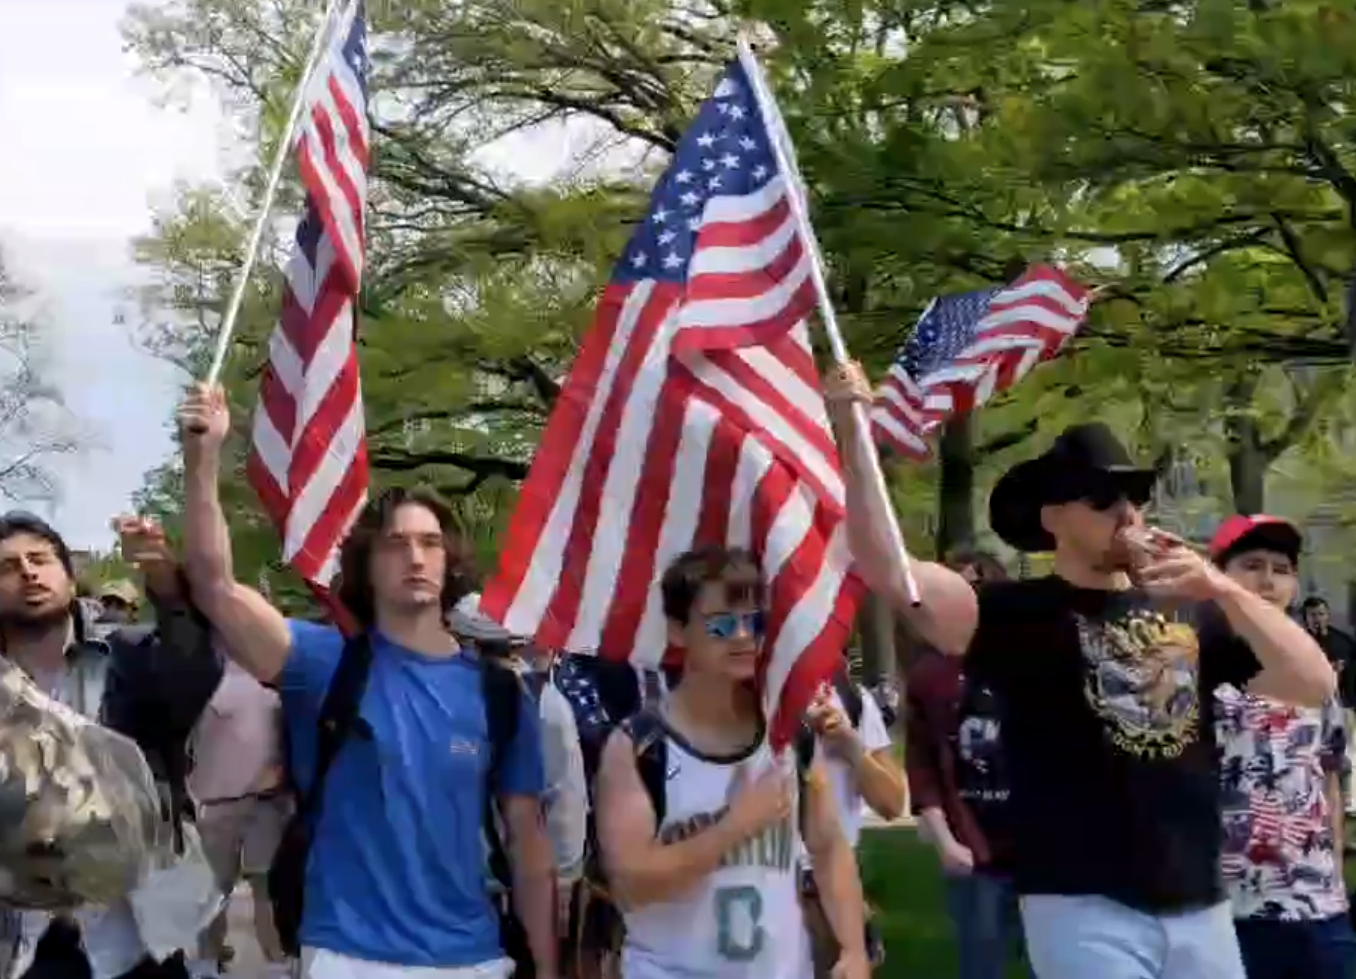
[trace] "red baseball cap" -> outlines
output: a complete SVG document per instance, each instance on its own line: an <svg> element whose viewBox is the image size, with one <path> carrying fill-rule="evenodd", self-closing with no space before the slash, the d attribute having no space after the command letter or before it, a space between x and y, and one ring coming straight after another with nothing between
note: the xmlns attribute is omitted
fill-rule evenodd
<svg viewBox="0 0 1356 979"><path fill-rule="evenodd" d="M1297 562L1303 543L1302 533L1295 524L1282 518L1260 514L1251 516L1235 515L1225 519L1217 530L1208 547L1209 555L1216 564L1223 566L1234 556L1248 550L1268 550L1288 556L1293 562Z"/></svg>

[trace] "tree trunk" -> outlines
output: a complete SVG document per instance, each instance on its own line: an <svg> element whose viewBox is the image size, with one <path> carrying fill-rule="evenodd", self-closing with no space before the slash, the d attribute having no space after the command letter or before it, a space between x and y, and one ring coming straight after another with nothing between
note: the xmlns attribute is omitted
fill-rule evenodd
<svg viewBox="0 0 1356 979"><path fill-rule="evenodd" d="M895 648L893 612L888 603L872 593L867 593L862 601L858 615L858 630L860 637L862 653L861 681L869 687L894 670Z"/></svg>
<svg viewBox="0 0 1356 979"><path fill-rule="evenodd" d="M956 548L973 546L975 542L974 499L975 480L972 425L970 417L951 418L946 424L938 448L940 467L938 498L938 530L936 540L936 552L939 559Z"/></svg>
<svg viewBox="0 0 1356 979"><path fill-rule="evenodd" d="M1252 407L1257 381L1251 374L1245 374L1230 384L1226 391L1226 429L1228 436L1228 459L1234 508L1237 513L1251 515L1263 512L1265 504L1265 480L1268 462Z"/></svg>

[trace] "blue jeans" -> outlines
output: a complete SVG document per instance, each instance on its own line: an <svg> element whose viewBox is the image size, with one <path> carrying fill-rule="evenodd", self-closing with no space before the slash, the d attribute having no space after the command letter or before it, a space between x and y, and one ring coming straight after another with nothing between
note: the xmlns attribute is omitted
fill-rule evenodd
<svg viewBox="0 0 1356 979"><path fill-rule="evenodd" d="M1274 921L1242 918L1235 923L1248 979L1353 979L1356 975L1356 936L1346 915L1323 920L1309 921Z"/></svg>
<svg viewBox="0 0 1356 979"><path fill-rule="evenodd" d="M956 934L959 964L959 979L1003 979L1007 964L1020 933L1016 894L1009 879L979 872L966 875L945 875L947 906Z"/></svg>
<svg viewBox="0 0 1356 979"><path fill-rule="evenodd" d="M1056 896L1038 895L1022 897L1021 910L1029 960L1038 979L1246 979L1229 904L1223 903L1204 910L1168 915L1147 914L1106 898L1091 896Z"/></svg>

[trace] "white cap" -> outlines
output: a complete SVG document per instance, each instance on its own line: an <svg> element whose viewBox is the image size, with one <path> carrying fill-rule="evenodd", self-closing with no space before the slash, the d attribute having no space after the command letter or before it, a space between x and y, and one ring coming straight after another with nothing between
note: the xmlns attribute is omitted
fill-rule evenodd
<svg viewBox="0 0 1356 979"><path fill-rule="evenodd" d="M504 626L484 615L480 608L480 593L471 593L462 598L454 607L449 616L449 625L453 632L465 639L482 642L518 643L524 641L507 630Z"/></svg>

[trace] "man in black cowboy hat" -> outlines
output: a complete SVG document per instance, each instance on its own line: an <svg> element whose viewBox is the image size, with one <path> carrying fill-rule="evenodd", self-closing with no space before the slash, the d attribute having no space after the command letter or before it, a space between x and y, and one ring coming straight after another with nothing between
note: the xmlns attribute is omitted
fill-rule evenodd
<svg viewBox="0 0 1356 979"><path fill-rule="evenodd" d="M837 368L825 385L846 460L849 531L860 571L874 591L889 598L919 635L945 652L966 654L965 672L994 690L999 706L1010 777L1014 874L1031 963L1040 979L1242 979L1244 973L1221 881L1219 784L1213 730L1214 689L1225 682L1290 703L1319 707L1335 689L1335 676L1314 641L1282 611L1236 583L1175 536L1144 528L1142 512L1156 476L1136 464L1106 427L1093 424L1070 427L1042 456L1014 467L997 483L990 501L991 529L1018 551L1054 553L1054 574L1044 579L1000 583L971 592L962 579L934 563L913 563L921 605L910 604L900 560L883 532L889 503L864 479L866 445L851 407L872 394L859 367ZM1194 612L1195 626L1176 621L1176 608Z"/></svg>

